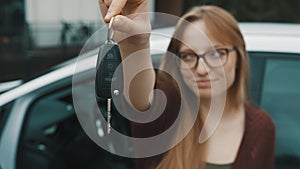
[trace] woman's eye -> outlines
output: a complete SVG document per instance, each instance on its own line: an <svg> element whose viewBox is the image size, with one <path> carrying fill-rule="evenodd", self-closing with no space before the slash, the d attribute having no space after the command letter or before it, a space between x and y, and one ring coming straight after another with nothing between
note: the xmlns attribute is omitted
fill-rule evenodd
<svg viewBox="0 0 300 169"><path fill-rule="evenodd" d="M186 60L190 60L194 58L195 57L191 54L182 54L181 57L181 59Z"/></svg>
<svg viewBox="0 0 300 169"><path fill-rule="evenodd" d="M224 50L215 50L217 51L213 51L209 53L208 52L208 56L214 58L218 58L226 55L226 51Z"/></svg>
<svg viewBox="0 0 300 169"><path fill-rule="evenodd" d="M209 53L206 55L212 58L216 57L220 57L220 53L216 51L214 51Z"/></svg>
<svg viewBox="0 0 300 169"><path fill-rule="evenodd" d="M223 56L227 54L226 50L217 50L217 52L219 56Z"/></svg>
<svg viewBox="0 0 300 169"><path fill-rule="evenodd" d="M217 52L219 56L223 56L227 55L227 51L224 49L220 49L215 52Z"/></svg>

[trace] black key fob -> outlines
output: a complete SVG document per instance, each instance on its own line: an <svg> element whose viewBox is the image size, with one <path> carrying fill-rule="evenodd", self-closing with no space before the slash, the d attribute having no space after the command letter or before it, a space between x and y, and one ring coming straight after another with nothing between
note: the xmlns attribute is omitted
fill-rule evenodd
<svg viewBox="0 0 300 169"><path fill-rule="evenodd" d="M99 50L97 63L96 70L96 77L95 84L96 96L97 100L112 98L112 94L117 95L118 95L122 92L123 80L122 66L121 62L122 62L120 51L120 50L117 44L113 42L106 42L102 45L101 45ZM121 71L116 72L115 77L114 74L116 70L119 65L120 65ZM113 82L114 84L114 89L111 88Z"/></svg>

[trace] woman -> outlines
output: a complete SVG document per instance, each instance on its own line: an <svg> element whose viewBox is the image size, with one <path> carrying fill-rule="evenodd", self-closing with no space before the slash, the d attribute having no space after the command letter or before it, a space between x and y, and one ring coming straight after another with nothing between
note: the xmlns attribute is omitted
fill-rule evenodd
<svg viewBox="0 0 300 169"><path fill-rule="evenodd" d="M193 95L199 97L199 116L187 136L168 152L161 155L137 160L137 168L183 168L200 168L267 169L274 168L275 127L267 112L250 107L248 103L247 87L248 75L248 64L245 43L236 21L229 13L218 7L210 6L195 7L184 15L177 25L176 30L168 48L168 52L179 57L180 61L166 55L162 63L162 69L170 69L183 79L184 84ZM164 124L160 129L151 130L150 126L133 124L133 134L139 137L146 137L157 134L168 128L173 121L176 114L178 102L182 96L179 91L181 85L163 71L159 71L157 77L152 68L138 74L128 85L129 89L128 99L135 108L146 111L150 106L149 95L154 86L164 91L167 96L168 104L163 115L151 125ZM147 1L140 0L122 1L116 1L104 2L100 0L100 7L105 20L109 21L112 16L117 16L112 28L129 35L135 32L148 32L148 26L142 28L141 24L150 22L147 17L136 17L127 18L124 14L134 14L147 11ZM119 43L122 55L124 59L133 52L149 48L149 35L139 35L128 38ZM222 115L218 125L205 143L200 144L198 140L200 131L204 126L204 120L209 114L219 112L208 112L211 106L219 107ZM151 65L150 54L146 51L138 64ZM216 105L211 101L215 98L221 98L223 94L226 99L223 108L221 104ZM128 71L133 65L124 65L125 78ZM192 99L184 103L194 105ZM197 91L192 87L197 85Z"/></svg>

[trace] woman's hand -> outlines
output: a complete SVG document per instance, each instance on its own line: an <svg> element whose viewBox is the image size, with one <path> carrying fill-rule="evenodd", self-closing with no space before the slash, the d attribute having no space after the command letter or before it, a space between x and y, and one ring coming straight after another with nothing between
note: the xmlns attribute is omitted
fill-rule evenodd
<svg viewBox="0 0 300 169"><path fill-rule="evenodd" d="M115 18L112 27L115 31L115 35L114 39L118 42L122 41L126 39L126 44L129 45L131 44L136 45L145 45L149 40L149 34L151 30L150 22L148 14L149 10L148 0L99 0L99 5L101 10L102 16L105 22L109 22L113 16Z"/></svg>
<svg viewBox="0 0 300 169"><path fill-rule="evenodd" d="M139 52L137 58L130 62L128 61L123 63L124 81L124 91L126 100L133 105L136 109L141 110L145 110L150 107L149 96L151 92L154 87L155 80L155 76L154 69L151 69L152 65L149 46L149 40L151 29L149 15L148 11L149 9L148 0L99 0L99 5L101 10L102 16L105 22L110 22L111 18L115 17L112 25L112 29L115 30L114 36L114 40L117 42L120 49L123 60L127 57L137 55L135 52ZM131 80L130 79L131 75L140 71L136 71L141 67L145 67L149 69L141 72Z"/></svg>

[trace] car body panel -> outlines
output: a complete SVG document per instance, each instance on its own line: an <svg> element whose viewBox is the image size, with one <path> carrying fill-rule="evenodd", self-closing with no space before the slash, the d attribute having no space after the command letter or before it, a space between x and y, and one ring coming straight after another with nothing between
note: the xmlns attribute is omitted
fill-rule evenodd
<svg viewBox="0 0 300 169"><path fill-rule="evenodd" d="M246 43L246 47L248 51L278 52L289 53L300 53L300 25L290 24L274 24L276 25L268 24L254 24L247 23L239 25L244 35ZM74 73L76 66L76 62L69 65L49 73L43 76L28 82L17 88L6 93L0 95L0 106L10 101L37 89L45 85L50 84L62 78L70 76ZM170 38L174 31L174 27L170 27L157 30L153 30L153 35L150 42L151 53L152 55L165 53L170 40ZM90 61L96 58L97 49L83 56L80 56L80 58L85 58L88 60L81 59L79 60L87 64L80 64L87 66L82 67L83 71L92 68L96 63ZM282 34L277 33L282 32L282 28L286 33ZM285 44L293 44L291 45L283 45ZM289 29L294 30L289 32Z"/></svg>
<svg viewBox="0 0 300 169"><path fill-rule="evenodd" d="M26 111L35 100L43 95L63 86L71 85L73 73L81 73L95 69L97 57L98 49L96 49L80 56L75 60L44 75L30 81L22 85L0 95L0 107L12 101L15 101L14 105L6 122L1 136L0 145L0 164L2 168L15 169L18 142L22 128L23 122L26 116ZM256 23L258 24L242 23L240 26L246 41L246 47L248 52L266 52L296 54L295 57L298 57L300 53L300 25L296 24L264 24ZM153 30L150 43L152 57L154 57L158 61L166 50L175 27L170 27L157 30ZM261 85L256 87L260 90ZM261 97L259 92L257 97ZM262 81L254 83L263 83Z"/></svg>

